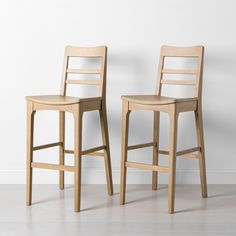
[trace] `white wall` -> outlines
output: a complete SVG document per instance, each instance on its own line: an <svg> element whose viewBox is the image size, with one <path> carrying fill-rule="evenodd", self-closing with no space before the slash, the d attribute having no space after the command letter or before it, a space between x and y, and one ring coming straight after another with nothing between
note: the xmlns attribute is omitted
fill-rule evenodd
<svg viewBox="0 0 236 236"><path fill-rule="evenodd" d="M26 106L24 98L26 95L58 93L60 83L64 45L94 46L104 44L109 47L107 96L113 173L115 183L119 183L121 112L121 94L153 93L160 48L161 44L180 45L187 45L204 44L206 49L204 77L203 102L208 183L236 183L236 108L235 104L236 98L235 88L236 84L236 29L235 1L185 0L138 0L122 0L116 1L102 0L98 1L94 0L81 1L75 0L51 1L9 0L0 2L0 52L1 88L0 97L1 105L0 128L0 183L24 183L25 177L25 144L26 135L25 116ZM55 112L41 112L36 119L36 144L41 144L57 140L58 131L57 116ZM138 143L151 140L152 135L152 113L138 112L131 115L130 143ZM105 183L103 160L99 158L83 158L84 172L83 179L84 183ZM194 160L178 159L178 183L199 183L198 163ZM97 113L92 113L84 116L85 120L84 147L88 147L101 141ZM193 114L186 114L180 117L179 148L190 147L194 142ZM128 183L150 183L150 172L129 169ZM34 183L56 183L58 173L36 169ZM36 160L43 160L57 161L57 150L47 150L36 153ZM145 149L133 152L130 156L133 160L151 161L151 150ZM161 146L166 146L168 138L168 121L167 116L163 115L161 130ZM72 147L72 124L69 124L67 133L68 147ZM166 182L165 174L161 174L161 183ZM72 177L69 173L67 182L72 182ZM73 119L68 115L67 121L71 123ZM68 156L69 163L73 158Z"/></svg>

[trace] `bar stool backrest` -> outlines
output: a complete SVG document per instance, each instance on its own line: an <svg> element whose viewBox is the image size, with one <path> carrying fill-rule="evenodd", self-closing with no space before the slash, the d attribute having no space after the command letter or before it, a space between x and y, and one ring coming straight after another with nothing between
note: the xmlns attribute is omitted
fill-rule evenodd
<svg viewBox="0 0 236 236"><path fill-rule="evenodd" d="M106 78L107 56L107 47L105 46L91 47L83 47L67 46L65 49L64 61L62 79L61 89L61 93L59 93L63 96L66 96L67 90L67 85L69 84L90 85L99 86L99 96L103 98L105 101L106 95ZM76 58L74 57L81 58L96 58L101 59L100 62L100 68L96 70L94 69L69 68L69 62L71 58ZM96 75L100 77L97 79L71 79L67 76L70 74L85 75Z"/></svg>
<svg viewBox="0 0 236 236"><path fill-rule="evenodd" d="M162 46L160 56L157 79L156 93L157 95L161 95L162 85L168 84L171 85L176 85L195 86L194 98L195 97L197 97L200 101L202 94L202 83L203 67L204 47L200 45L201 46L185 47ZM196 58L197 62L197 64L196 68L192 70L178 69L165 68L165 60L169 57L179 57ZM183 80L170 80L166 79L162 76L166 74L179 75L187 75L194 76L194 79L188 80L187 79Z"/></svg>

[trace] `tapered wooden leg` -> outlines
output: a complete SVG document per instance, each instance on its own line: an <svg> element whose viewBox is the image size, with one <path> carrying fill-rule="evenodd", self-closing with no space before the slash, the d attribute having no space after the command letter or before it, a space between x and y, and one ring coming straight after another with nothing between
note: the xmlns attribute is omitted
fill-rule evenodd
<svg viewBox="0 0 236 236"><path fill-rule="evenodd" d="M108 129L107 116L106 109L105 107L101 110L99 111L100 117L101 128L102 134L103 145L107 146L106 147L106 149L104 151L105 157L104 155L105 163L106 176L107 184L107 190L109 195L113 195L113 186L112 175L111 162L110 151L109 140Z"/></svg>
<svg viewBox="0 0 236 236"><path fill-rule="evenodd" d="M154 142L153 151L153 165L158 165L158 156L159 138L159 126L160 112L156 111L154 111L154 115L153 134L153 144ZM158 173L157 171L153 171L152 174L152 188L153 190L157 190L158 180Z"/></svg>
<svg viewBox="0 0 236 236"><path fill-rule="evenodd" d="M176 159L177 139L177 133L178 119L178 115L176 111L176 106L174 105L170 105L169 113L170 121L170 130L169 157L169 164L168 183L168 211L170 214L174 212L175 192L176 169Z"/></svg>
<svg viewBox="0 0 236 236"><path fill-rule="evenodd" d="M75 212L79 212L80 211L81 201L81 173L82 167L81 169L82 161L82 154L81 156L82 150L82 115L83 115L79 108L78 104L75 108L73 113L74 117L74 169L75 167L74 174L74 210Z"/></svg>
<svg viewBox="0 0 236 236"><path fill-rule="evenodd" d="M28 101L27 104L27 156L26 175L26 205L31 205L32 199L32 169L31 164L33 160L33 143L34 125L34 119L35 111L33 111L33 103Z"/></svg>
<svg viewBox="0 0 236 236"><path fill-rule="evenodd" d="M204 198L208 196L207 189L207 182L206 173L205 156L204 139L203 124L202 115L201 106L199 106L197 111L195 111L196 130L197 136L197 142L199 147L201 148L200 153L199 159L200 173L201 187L202 197L204 197Z"/></svg>
<svg viewBox="0 0 236 236"><path fill-rule="evenodd" d="M63 143L59 146L59 163L60 165L64 165L65 157L64 151L65 149L65 112L61 111L59 111L59 142ZM59 187L62 191L64 188L64 171L59 171Z"/></svg>
<svg viewBox="0 0 236 236"><path fill-rule="evenodd" d="M128 137L129 119L130 112L129 109L129 104L128 102L123 100L122 107L122 138L121 157L121 163L120 190L120 204L125 204L125 200L126 182L126 176L127 168L125 165L125 164L127 160L127 153Z"/></svg>

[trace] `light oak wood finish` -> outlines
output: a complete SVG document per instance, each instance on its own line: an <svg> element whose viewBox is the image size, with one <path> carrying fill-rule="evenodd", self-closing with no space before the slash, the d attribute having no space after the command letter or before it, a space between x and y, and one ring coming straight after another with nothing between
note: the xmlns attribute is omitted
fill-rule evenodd
<svg viewBox="0 0 236 236"><path fill-rule="evenodd" d="M153 128L153 163L151 163L155 166L159 165L158 164L158 154L159 144L159 132L160 116L160 112L156 111L154 111ZM152 188L153 190L157 190L158 177L158 173L157 171L153 171L152 174Z"/></svg>
<svg viewBox="0 0 236 236"><path fill-rule="evenodd" d="M196 81L192 80L194 81L188 80L172 80L162 79L161 82L161 84L165 84L180 85L187 85L194 86L196 85Z"/></svg>
<svg viewBox="0 0 236 236"><path fill-rule="evenodd" d="M126 167L127 161L128 143L128 139L129 119L130 113L129 106L129 102L128 102L125 100L124 99L122 106L122 139L121 154L122 152L121 159L121 166L120 185L120 202L121 204L125 204L125 197L126 187L126 183L127 165Z"/></svg>
<svg viewBox="0 0 236 236"><path fill-rule="evenodd" d="M108 126L107 120L106 109L104 109L99 111L100 117L101 128L103 144L105 145L101 146L105 148L99 148L91 150L91 148L88 153L95 153L98 151L103 149L104 151L102 155L104 156L105 166L106 172L107 186L107 190L109 195L113 195L113 191L112 176L111 163L109 143Z"/></svg>
<svg viewBox="0 0 236 236"><path fill-rule="evenodd" d="M162 69L162 74L192 74L192 75L196 74L196 70L185 70L171 69Z"/></svg>
<svg viewBox="0 0 236 236"><path fill-rule="evenodd" d="M99 156L104 157L105 153L104 155L104 152L100 152L96 151L92 152L92 150L90 153L90 150L94 149L93 147L92 149L84 150L82 153L82 155L93 156ZM74 150L67 150L67 149L63 152L66 154L74 154Z"/></svg>
<svg viewBox="0 0 236 236"><path fill-rule="evenodd" d="M55 142L57 143L53 143L37 146L33 147L33 151L44 149L57 146L61 146L62 144L62 142Z"/></svg>
<svg viewBox="0 0 236 236"><path fill-rule="evenodd" d="M147 170L151 170L157 172L157 171L162 172L163 172L167 173L169 170L169 168L162 166L153 165L142 163L140 163L127 161L126 162L125 166L128 167L137 168Z"/></svg>
<svg viewBox="0 0 236 236"><path fill-rule="evenodd" d="M79 212L81 203L80 204L81 192L81 173L82 167L81 169L82 161L82 120L83 112L81 112L80 107L78 104L77 107L76 106L73 113L74 119L74 207L76 212Z"/></svg>
<svg viewBox="0 0 236 236"><path fill-rule="evenodd" d="M26 97L27 103L27 192L26 201L27 205L31 205L32 199L32 168L38 168L55 170L59 170L59 188L64 189L65 182L64 179L64 171L74 172L74 210L78 213L81 209L81 184L82 162L82 156L95 156L104 157L107 183L107 190L109 195L113 195L113 188L110 151L109 142L107 118L106 105L106 87L107 53L107 47L103 46L90 48L67 46L65 52L61 90L60 95L51 95L29 96ZM33 138L34 118L35 112L42 110L54 110L59 111L59 142L41 145L34 147L33 144ZM83 112L94 111L95 110L99 111L102 134L103 145L92 148L86 150L82 150L82 126ZM67 96L67 88L68 84L74 84L95 85L99 86L99 97L81 98ZM35 151L56 146L59 146L59 164L53 164L37 162L33 162L33 151ZM96 70L84 69L74 69L69 68L69 61L71 57L101 58L101 64L100 69ZM66 111L72 113L74 118L74 150L67 150L65 147L65 115ZM69 73L78 74L82 74L99 75L99 79L89 80L71 80L67 77ZM65 154L74 154L74 165L72 166L65 165ZM103 152L98 151L103 150Z"/></svg>
<svg viewBox="0 0 236 236"><path fill-rule="evenodd" d="M69 68L68 70L67 68L67 73L78 74L100 74L100 71L98 70L87 70L77 69L73 69Z"/></svg>
<svg viewBox="0 0 236 236"><path fill-rule="evenodd" d="M154 146L154 143L152 142L148 143L140 144L136 145L132 145L128 147L127 146L127 150L133 150L141 148Z"/></svg>
<svg viewBox="0 0 236 236"><path fill-rule="evenodd" d="M61 165L55 164L44 163L38 162L32 162L31 165L32 168L48 169L55 170L63 171L67 171L74 172L74 168L75 170L74 166Z"/></svg>
<svg viewBox="0 0 236 236"><path fill-rule="evenodd" d="M59 140L61 144L59 148L59 165L64 165L65 161L65 112L61 111L59 113ZM64 184L65 174L63 170L61 171L59 171L59 187L62 191L64 188Z"/></svg>
<svg viewBox="0 0 236 236"><path fill-rule="evenodd" d="M31 101L34 102L41 104L56 105L65 105L76 104L82 102L99 101L103 100L102 99L101 97L81 98L73 97L61 95L43 95L41 96L27 96L26 99Z"/></svg>
<svg viewBox="0 0 236 236"><path fill-rule="evenodd" d="M187 157L188 154L194 154L194 153L199 151L201 150L200 147L196 147L192 148L176 152L176 156L182 156L186 157L185 156ZM158 150L159 154L165 155L169 155L169 151L163 150L159 150L159 152ZM190 156L188 157L192 157L195 158L195 156L188 155Z"/></svg>
<svg viewBox="0 0 236 236"><path fill-rule="evenodd" d="M174 213L175 197L176 163L176 158L177 156L194 158L199 160L202 197L207 197L207 186L206 173L205 156L203 132L202 111L202 86L203 66L204 46L183 47L162 46L160 56L157 79L156 94L152 95L140 95L122 96L123 109L122 112L122 141L121 164L120 204L125 204L126 177L127 167L150 170L152 171L152 189L155 190L158 188L158 183L157 176L158 172L164 172L168 174L168 213ZM150 110L154 112L154 122L153 141L148 143L129 146L128 143L128 134L129 118L130 112L136 110ZM177 151L177 137L178 117L180 113L191 111L195 113L197 140L197 147L187 149L181 151ZM162 87L164 84L190 86L188 85L195 86L195 93L193 98L177 98L161 96ZM159 150L159 132L160 112L164 112L169 115L170 127L170 132L169 151ZM193 57L197 59L197 65L196 69L192 70L164 68L164 64L166 57ZM152 165L127 161L127 151L142 148L149 147L153 145L153 161ZM195 76L195 80L171 80L163 79L163 74L193 75ZM169 162L168 166L158 166L158 154L169 155Z"/></svg>
<svg viewBox="0 0 236 236"><path fill-rule="evenodd" d="M26 150L27 156L26 177L26 203L27 205L31 205L32 197L32 169L31 164L33 160L33 144L34 126L34 121L35 111L33 110L33 106L32 102L29 101L27 104L27 152Z"/></svg>
<svg viewBox="0 0 236 236"><path fill-rule="evenodd" d="M170 129L170 133L169 148L170 149L169 154L169 162L168 167L169 165L168 182L168 211L169 213L173 213L174 211L174 205L175 191L175 187L176 167L176 160L177 140L177 133L178 119L178 115L177 110L175 104L171 104L169 108Z"/></svg>

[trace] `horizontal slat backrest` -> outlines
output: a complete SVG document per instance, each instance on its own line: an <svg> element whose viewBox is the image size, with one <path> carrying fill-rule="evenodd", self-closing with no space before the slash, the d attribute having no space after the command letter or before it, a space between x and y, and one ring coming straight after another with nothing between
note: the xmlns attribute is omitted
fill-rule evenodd
<svg viewBox="0 0 236 236"><path fill-rule="evenodd" d="M68 68L67 71L67 73L71 73L74 74L72 73L79 74L100 74L100 70L90 70L76 69Z"/></svg>
<svg viewBox="0 0 236 236"><path fill-rule="evenodd" d="M169 46L163 45L161 49L161 54L166 57L200 57L202 55L202 51L203 47L202 45L189 47L181 47Z"/></svg>
<svg viewBox="0 0 236 236"><path fill-rule="evenodd" d="M162 69L162 73L165 74L189 74L189 75L193 74L193 75L197 73L197 71L195 70L186 70L172 69Z"/></svg>
<svg viewBox="0 0 236 236"><path fill-rule="evenodd" d="M66 55L70 57L103 57L104 55L104 50L106 50L106 46L90 47L83 47L67 46L65 50L66 50Z"/></svg>
<svg viewBox="0 0 236 236"><path fill-rule="evenodd" d="M202 78L203 64L204 47L202 46L184 47L162 46L160 56L158 71L157 86L156 91L157 95L161 95L161 89L163 84L178 85L196 86L195 87L195 97L201 97ZM178 69L164 68L166 58L170 58L168 57L181 57L196 58L197 60L197 64L195 69ZM193 79L186 80L188 79L174 80L166 79L162 76L166 74L177 75L190 75L196 77Z"/></svg>
<svg viewBox="0 0 236 236"><path fill-rule="evenodd" d="M107 47L105 46L91 47L83 47L67 46L65 50L64 63L63 70L63 74L61 90L61 95L66 96L67 84L94 85L99 86L99 96L103 97L105 100L106 92L106 74L107 52ZM96 69L87 69L73 68L69 68L69 61L71 57L86 58L100 58L101 60L100 68L95 70ZM99 79L82 79L84 80L78 79L69 79L67 74L95 75L99 76Z"/></svg>

